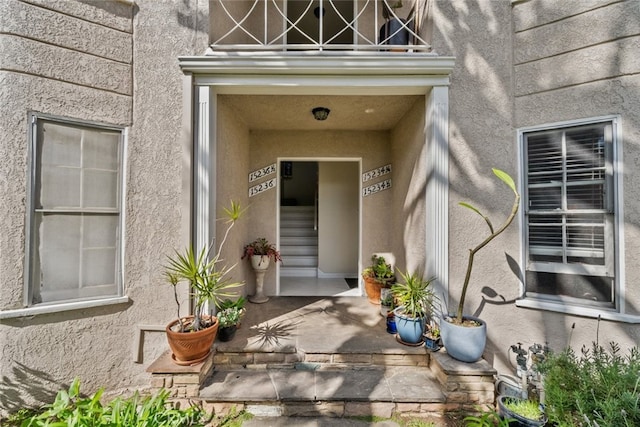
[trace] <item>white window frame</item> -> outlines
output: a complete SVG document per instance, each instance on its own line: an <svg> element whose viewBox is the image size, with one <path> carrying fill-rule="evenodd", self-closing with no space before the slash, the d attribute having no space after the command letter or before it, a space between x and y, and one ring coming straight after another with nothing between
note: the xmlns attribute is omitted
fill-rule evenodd
<svg viewBox="0 0 640 427"><path fill-rule="evenodd" d="M520 171L520 194L527 194L525 186L527 181L526 176L527 171L525 147L525 135L532 132L560 130L564 128L597 124L610 123L612 127L613 204L614 210L613 228L614 238L614 290L613 307L594 306L585 301L576 298L526 293L526 273L528 266L528 251L527 220L524 207L520 212L521 254L522 276L521 293L524 297L515 302L517 306L559 312L587 317L602 318L617 321L633 323L640 323L640 316L629 315L625 313L624 243L623 180L622 141L622 124L620 115L605 116L560 122L522 128L517 130ZM559 264L557 272L578 273L581 268L579 263L574 269L565 269ZM593 271L592 266L583 265L582 273ZM527 204L527 199L522 201Z"/></svg>
<svg viewBox="0 0 640 427"><path fill-rule="evenodd" d="M126 191L125 187L127 140L127 128L120 126L109 125L102 123L67 118L34 112L30 112L28 116L29 120L29 151L27 185L27 210L25 240L25 263L23 308L19 309L0 311L0 319L27 316L123 303L128 302L129 298L124 295L124 253L125 197ZM118 228L119 232L116 238L116 272L115 279L116 290L113 295L101 297L73 298L64 300L38 303L32 303L34 281L32 275L33 267L32 262L34 249L33 244L35 217L35 196L37 157L37 145L38 125L39 121L52 122L60 125L79 126L99 130L107 130L120 133L120 146L119 175L117 179L118 203Z"/></svg>

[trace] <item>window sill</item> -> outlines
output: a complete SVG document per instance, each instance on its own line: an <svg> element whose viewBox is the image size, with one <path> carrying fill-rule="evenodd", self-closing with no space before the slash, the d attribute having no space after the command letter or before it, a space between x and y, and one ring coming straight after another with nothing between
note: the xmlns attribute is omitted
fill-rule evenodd
<svg viewBox="0 0 640 427"><path fill-rule="evenodd" d="M640 324L640 316L636 315L632 315L586 307L581 307L559 303L532 299L524 299L516 301L516 306L520 307L550 311L568 314L583 317L598 318L611 321L634 324Z"/></svg>
<svg viewBox="0 0 640 427"><path fill-rule="evenodd" d="M44 314L48 314L68 311L82 309L127 303L130 301L129 296L124 296L120 297L115 297L96 300L72 302L46 305L40 305L26 308L0 311L0 320L25 317L31 317Z"/></svg>

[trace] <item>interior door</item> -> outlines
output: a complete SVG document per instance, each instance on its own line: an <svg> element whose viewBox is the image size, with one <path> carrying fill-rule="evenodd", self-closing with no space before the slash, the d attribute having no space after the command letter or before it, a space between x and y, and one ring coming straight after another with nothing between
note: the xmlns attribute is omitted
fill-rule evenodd
<svg viewBox="0 0 640 427"><path fill-rule="evenodd" d="M358 269L359 231L359 164L355 162L320 162L318 170L318 249L319 259L318 266L319 274L328 277L356 277Z"/></svg>

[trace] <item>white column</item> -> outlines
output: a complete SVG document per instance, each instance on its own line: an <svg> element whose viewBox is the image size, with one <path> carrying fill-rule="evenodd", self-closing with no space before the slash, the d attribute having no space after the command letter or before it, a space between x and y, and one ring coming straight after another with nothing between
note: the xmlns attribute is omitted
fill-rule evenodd
<svg viewBox="0 0 640 427"><path fill-rule="evenodd" d="M210 242L209 219L210 211L210 134L210 88L207 86L196 86L195 107L195 112L194 155L193 160L194 198L193 239L194 249L198 252Z"/></svg>
<svg viewBox="0 0 640 427"><path fill-rule="evenodd" d="M448 219L448 205L449 181L448 177L449 163L449 102L447 86L435 86L431 91L426 100L426 111L425 130L427 150L427 166L426 211L427 218L426 231L426 267L427 277L436 277L435 285L443 307L447 307L448 301L448 264L449 256L448 234L449 230Z"/></svg>

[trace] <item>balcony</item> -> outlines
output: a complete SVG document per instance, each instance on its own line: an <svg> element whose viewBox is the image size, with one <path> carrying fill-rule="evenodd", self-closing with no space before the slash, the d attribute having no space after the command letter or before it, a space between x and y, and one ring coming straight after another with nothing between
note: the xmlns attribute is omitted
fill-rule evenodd
<svg viewBox="0 0 640 427"><path fill-rule="evenodd" d="M211 30L210 52L235 51L269 51L276 52L325 51L406 52L430 52L431 48L426 37L429 0L217 0L210 2Z"/></svg>

